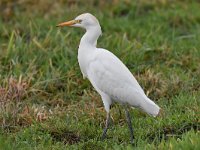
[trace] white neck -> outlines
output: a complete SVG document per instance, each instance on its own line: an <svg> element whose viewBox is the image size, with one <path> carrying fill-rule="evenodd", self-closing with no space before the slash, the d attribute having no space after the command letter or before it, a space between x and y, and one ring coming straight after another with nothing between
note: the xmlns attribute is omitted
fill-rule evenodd
<svg viewBox="0 0 200 150"><path fill-rule="evenodd" d="M87 62L92 58L88 58L89 54L90 54L96 50L96 46L98 37L101 35L101 27L99 25L88 29L86 29L86 32L81 39L78 51L78 61L81 69L82 75L83 73L83 78L87 77Z"/></svg>
<svg viewBox="0 0 200 150"><path fill-rule="evenodd" d="M86 32L81 39L79 48L81 47L85 47L86 45L88 46L92 46L96 47L97 41L97 40L101 34L102 32L101 33L101 29L100 25L96 25L98 26L94 26L86 29Z"/></svg>

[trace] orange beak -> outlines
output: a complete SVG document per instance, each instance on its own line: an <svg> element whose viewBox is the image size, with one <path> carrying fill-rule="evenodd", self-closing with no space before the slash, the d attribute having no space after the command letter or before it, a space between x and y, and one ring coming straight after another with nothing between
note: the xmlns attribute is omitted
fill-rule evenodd
<svg viewBox="0 0 200 150"><path fill-rule="evenodd" d="M70 21L64 22L57 25L55 26L57 27L70 26L76 24L76 20L72 20Z"/></svg>

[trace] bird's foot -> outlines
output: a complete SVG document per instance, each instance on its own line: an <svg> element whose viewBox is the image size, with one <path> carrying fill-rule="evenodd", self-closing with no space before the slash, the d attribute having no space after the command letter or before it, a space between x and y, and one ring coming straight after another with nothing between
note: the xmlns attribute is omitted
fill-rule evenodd
<svg viewBox="0 0 200 150"><path fill-rule="evenodd" d="M134 146L135 142L134 143L134 139L131 138L130 140L130 144Z"/></svg>
<svg viewBox="0 0 200 150"><path fill-rule="evenodd" d="M130 140L131 144L134 144L135 138L134 136L132 126L130 130L131 131L130 134Z"/></svg>
<svg viewBox="0 0 200 150"><path fill-rule="evenodd" d="M101 137L101 141L103 141L106 137L106 135L107 129L105 128Z"/></svg>

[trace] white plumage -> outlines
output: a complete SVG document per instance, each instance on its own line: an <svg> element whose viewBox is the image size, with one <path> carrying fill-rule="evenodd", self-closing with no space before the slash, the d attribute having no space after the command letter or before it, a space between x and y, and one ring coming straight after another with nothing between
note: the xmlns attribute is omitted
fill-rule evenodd
<svg viewBox="0 0 200 150"><path fill-rule="evenodd" d="M69 26L80 27L86 29L86 33L83 36L80 43L78 51L78 60L80 67L82 73L84 78L88 78L95 89L100 94L106 110L108 114L106 124L108 124L109 119L109 115L110 105L115 101L119 102L123 104L128 104L134 107L140 108L147 113L153 116L158 116L160 108L151 100L146 96L143 90L127 67L113 54L106 49L98 48L96 46L98 37L101 35L101 28L97 19L93 15L86 13L77 17L71 21L62 23L57 26ZM107 127L105 132L103 135L107 132Z"/></svg>

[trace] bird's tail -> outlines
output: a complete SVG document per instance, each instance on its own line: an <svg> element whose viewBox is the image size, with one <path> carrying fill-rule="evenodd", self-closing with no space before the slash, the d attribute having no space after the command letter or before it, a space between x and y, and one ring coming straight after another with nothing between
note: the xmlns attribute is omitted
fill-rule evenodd
<svg viewBox="0 0 200 150"><path fill-rule="evenodd" d="M160 107L151 100L148 98L146 98L146 99L140 106L141 109L150 115L154 116L155 118L158 114L159 116L160 108Z"/></svg>

